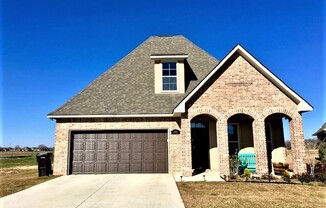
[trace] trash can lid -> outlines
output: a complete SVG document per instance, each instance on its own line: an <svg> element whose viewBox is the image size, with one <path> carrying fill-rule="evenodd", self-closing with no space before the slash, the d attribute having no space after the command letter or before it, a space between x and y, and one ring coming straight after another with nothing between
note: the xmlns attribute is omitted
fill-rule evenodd
<svg viewBox="0 0 326 208"><path fill-rule="evenodd" d="M52 154L53 153L49 153L45 152L46 153L39 153L35 156L39 157L46 156L51 156Z"/></svg>

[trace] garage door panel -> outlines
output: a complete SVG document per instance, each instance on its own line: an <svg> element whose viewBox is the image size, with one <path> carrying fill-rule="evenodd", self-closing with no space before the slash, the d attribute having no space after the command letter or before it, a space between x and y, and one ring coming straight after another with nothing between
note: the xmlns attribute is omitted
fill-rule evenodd
<svg viewBox="0 0 326 208"><path fill-rule="evenodd" d="M118 150L119 148L119 142L117 141L113 141L107 140L111 142L108 142L108 150Z"/></svg>
<svg viewBox="0 0 326 208"><path fill-rule="evenodd" d="M119 131L109 131L73 132L72 136L71 157L71 173L166 173L168 170L167 131L157 130L123 130Z"/></svg>
<svg viewBox="0 0 326 208"><path fill-rule="evenodd" d="M167 168L167 164L164 162L160 163L157 163L156 168L157 172L160 173L165 173Z"/></svg>
<svg viewBox="0 0 326 208"><path fill-rule="evenodd" d="M138 173L142 171L142 163L134 163L130 164L131 171L130 172L134 173Z"/></svg>
<svg viewBox="0 0 326 208"><path fill-rule="evenodd" d="M142 142L140 141L134 141L136 142L132 142L131 145L131 149L133 152L137 152L142 151Z"/></svg>
<svg viewBox="0 0 326 208"><path fill-rule="evenodd" d="M145 173L150 173L154 171L152 170L156 170L154 168L154 164L152 163L143 163L143 169Z"/></svg>
<svg viewBox="0 0 326 208"><path fill-rule="evenodd" d="M105 162L97 162L96 165L96 172L99 173L106 173L107 171L107 163Z"/></svg>
<svg viewBox="0 0 326 208"><path fill-rule="evenodd" d="M84 160L86 161L84 162L94 162L96 157L95 156L95 151L87 151L85 154Z"/></svg>
<svg viewBox="0 0 326 208"><path fill-rule="evenodd" d="M143 151L146 152L153 152L154 148L154 142L152 141L146 142L148 141L144 142L143 143L144 146Z"/></svg>
<svg viewBox="0 0 326 208"><path fill-rule="evenodd" d="M131 148L131 142L122 141L120 144L120 150L123 151L128 151L129 152Z"/></svg>
<svg viewBox="0 0 326 208"><path fill-rule="evenodd" d="M107 151L98 151L96 154L96 161L99 162L106 162L108 159L108 155Z"/></svg>
<svg viewBox="0 0 326 208"><path fill-rule="evenodd" d="M142 161L142 153L141 152L137 153L134 153L134 151L131 155L131 159L133 162L137 162Z"/></svg>
<svg viewBox="0 0 326 208"><path fill-rule="evenodd" d="M118 173L118 163L108 163L108 172L111 173Z"/></svg>
<svg viewBox="0 0 326 208"><path fill-rule="evenodd" d="M108 159L109 162L117 162L119 159L119 153L117 152L113 153L108 153L109 156Z"/></svg>
<svg viewBox="0 0 326 208"><path fill-rule="evenodd" d="M95 163L93 162L85 162L84 165L84 172L88 173L92 173L96 172L95 169Z"/></svg>
<svg viewBox="0 0 326 208"><path fill-rule="evenodd" d="M89 134L84 134L85 139L87 140L96 139L96 134L94 133L87 133Z"/></svg>
<svg viewBox="0 0 326 208"><path fill-rule="evenodd" d="M120 162L128 162L129 164L130 160L130 153L126 153L122 152L120 154Z"/></svg>
<svg viewBox="0 0 326 208"><path fill-rule="evenodd" d="M167 157L166 159L166 154L162 153L155 153L155 157L156 161L166 161Z"/></svg>
<svg viewBox="0 0 326 208"><path fill-rule="evenodd" d="M94 140L92 141L88 141L86 138L85 140L85 150L95 150L96 141Z"/></svg>
<svg viewBox="0 0 326 208"><path fill-rule="evenodd" d="M75 151L80 150L84 150L84 141L82 140L75 140L74 145L74 149Z"/></svg>
<svg viewBox="0 0 326 208"><path fill-rule="evenodd" d="M123 173L129 173L130 171L130 167L129 163L119 163L118 166L118 172Z"/></svg>
<svg viewBox="0 0 326 208"><path fill-rule="evenodd" d="M102 140L98 140L97 142L96 149L99 150L105 150L106 151L108 149L107 144L108 142L104 140L100 139Z"/></svg>
<svg viewBox="0 0 326 208"><path fill-rule="evenodd" d="M82 162L84 159L83 155L84 155L82 151L75 151L74 154L73 158L74 162Z"/></svg>
<svg viewBox="0 0 326 208"><path fill-rule="evenodd" d="M72 171L78 173L83 173L84 172L84 168L82 167L84 167L83 162L73 162L72 165Z"/></svg>
<svg viewBox="0 0 326 208"><path fill-rule="evenodd" d="M149 153L145 152L143 154L143 160L147 162L149 161L153 161L154 159L154 153L153 152Z"/></svg>
<svg viewBox="0 0 326 208"><path fill-rule="evenodd" d="M106 141L107 137L107 134L105 133L99 133L98 132L97 137L98 140L102 140Z"/></svg>

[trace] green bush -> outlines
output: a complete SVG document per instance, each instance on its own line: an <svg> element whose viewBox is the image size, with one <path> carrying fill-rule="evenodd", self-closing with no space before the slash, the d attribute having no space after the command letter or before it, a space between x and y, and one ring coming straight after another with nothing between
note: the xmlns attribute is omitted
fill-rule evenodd
<svg viewBox="0 0 326 208"><path fill-rule="evenodd" d="M243 176L245 177L246 181L249 181L247 180L251 178L251 173L248 168L245 168L244 171Z"/></svg>
<svg viewBox="0 0 326 208"><path fill-rule="evenodd" d="M322 162L326 162L326 142L321 142L318 147L319 157Z"/></svg>

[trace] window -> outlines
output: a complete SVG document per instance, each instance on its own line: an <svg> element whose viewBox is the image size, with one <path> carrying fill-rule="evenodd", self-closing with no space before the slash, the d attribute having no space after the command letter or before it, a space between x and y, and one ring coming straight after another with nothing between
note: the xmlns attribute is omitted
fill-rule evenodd
<svg viewBox="0 0 326 208"><path fill-rule="evenodd" d="M177 75L176 62L163 62L162 65L162 87L163 91L170 91L177 90Z"/></svg>
<svg viewBox="0 0 326 208"><path fill-rule="evenodd" d="M232 155L239 151L238 142L238 125L236 124L228 124L228 134L229 150L229 155Z"/></svg>
<svg viewBox="0 0 326 208"><path fill-rule="evenodd" d="M207 128L208 127L208 123L206 122L192 122L191 124L191 128Z"/></svg>

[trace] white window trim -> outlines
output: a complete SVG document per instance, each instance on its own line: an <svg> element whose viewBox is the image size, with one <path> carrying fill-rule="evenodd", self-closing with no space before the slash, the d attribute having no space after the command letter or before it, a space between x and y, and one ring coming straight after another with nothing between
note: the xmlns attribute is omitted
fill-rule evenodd
<svg viewBox="0 0 326 208"><path fill-rule="evenodd" d="M167 92L165 93L169 93L178 92L179 90L179 85L178 74L179 76L178 69L178 61L162 61L161 64L161 92L163 93ZM163 63L175 63L176 65L176 75L174 76L163 76ZM163 87L163 78L165 77L175 77L176 79L176 89L174 90L164 90Z"/></svg>

